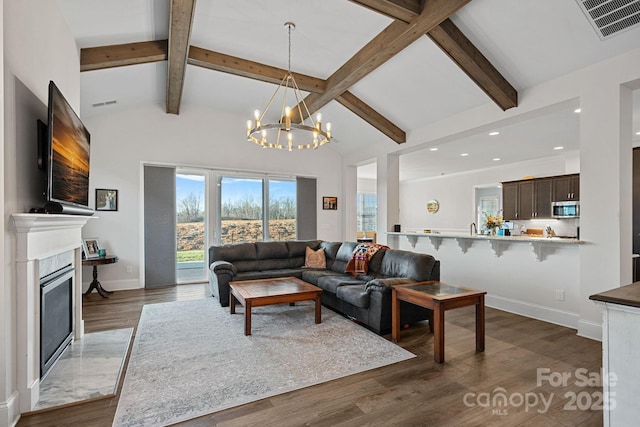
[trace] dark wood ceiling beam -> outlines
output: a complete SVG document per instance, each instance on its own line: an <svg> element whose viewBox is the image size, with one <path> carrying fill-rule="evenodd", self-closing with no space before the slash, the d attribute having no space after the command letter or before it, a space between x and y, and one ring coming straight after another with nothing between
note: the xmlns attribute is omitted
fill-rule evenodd
<svg viewBox="0 0 640 427"><path fill-rule="evenodd" d="M485 93L503 110L518 106L518 92L500 73L490 62L468 39L451 20L447 19L427 34Z"/></svg>
<svg viewBox="0 0 640 427"><path fill-rule="evenodd" d="M86 48L81 49L80 54L80 72L95 70L124 66L161 61L167 60L168 42L167 40L152 41Z"/></svg>
<svg viewBox="0 0 640 427"><path fill-rule="evenodd" d="M422 13L408 24L397 20L392 23L374 38L327 79L327 90L321 94L311 94L304 99L311 115L331 101L335 99L352 86L412 43L435 27L469 2L471 0L428 0L425 5ZM294 120L300 120L296 116Z"/></svg>
<svg viewBox="0 0 640 427"><path fill-rule="evenodd" d="M170 9L169 39L168 46L168 64L167 87L166 112L172 114L179 114L188 54L196 0L171 0Z"/></svg>
<svg viewBox="0 0 640 427"><path fill-rule="evenodd" d="M516 89L510 84L450 19L446 19L427 33L433 42L437 45L503 110L517 106L518 97ZM353 2L397 20L408 23L420 13L416 11L416 6L398 5L401 0L350 0Z"/></svg>
<svg viewBox="0 0 640 427"><path fill-rule="evenodd" d="M287 71L283 69L220 53L193 46L190 47L188 64L247 78L279 85ZM397 143L406 143L406 133L401 129L354 95L347 91L336 99L341 104ZM322 79L302 74L292 73L300 89L307 92L322 94L326 89L327 82Z"/></svg>
<svg viewBox="0 0 640 427"><path fill-rule="evenodd" d="M423 5L423 1L419 0L350 0L351 2L370 9L393 19L396 19L408 23L422 12Z"/></svg>
<svg viewBox="0 0 640 427"><path fill-rule="evenodd" d="M405 143L406 141L406 133L401 129L383 116L374 110L368 105L351 93L347 91L336 98L336 101L354 113L398 144Z"/></svg>
<svg viewBox="0 0 640 427"><path fill-rule="evenodd" d="M232 56L194 46L190 46L188 60L188 64L252 79L275 84L280 84L287 71L287 70ZM302 74L292 73L300 89L307 92L323 93L326 87L326 81L322 79Z"/></svg>

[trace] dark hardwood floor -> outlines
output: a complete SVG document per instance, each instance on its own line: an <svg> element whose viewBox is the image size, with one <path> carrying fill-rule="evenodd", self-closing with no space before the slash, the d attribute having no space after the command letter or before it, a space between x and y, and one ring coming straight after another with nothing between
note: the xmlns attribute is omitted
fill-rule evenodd
<svg viewBox="0 0 640 427"><path fill-rule="evenodd" d="M445 364L436 364L433 359L433 337L426 323L417 324L401 331L401 346L418 356L410 360L215 413L180 424L184 426L231 426L264 425L291 426L305 425L322 426L360 426L365 425L406 426L602 426L602 411L597 409L602 388L598 386L584 386L575 373L596 376L601 366L601 343L576 336L574 330L489 308L486 312L486 352L475 353L475 325L474 306L446 312ZM143 305L187 299L208 298L207 285L199 284L148 290L119 291L104 299L94 293L84 298L85 333L137 326ZM48 411L23 415L17 426L111 426L118 401L117 395ZM563 374L571 376L562 385L549 380Z"/></svg>

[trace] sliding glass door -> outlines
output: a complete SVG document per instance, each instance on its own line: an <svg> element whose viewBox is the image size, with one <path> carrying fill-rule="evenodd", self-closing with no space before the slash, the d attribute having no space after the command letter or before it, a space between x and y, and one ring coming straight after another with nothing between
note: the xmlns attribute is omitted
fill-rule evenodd
<svg viewBox="0 0 640 427"><path fill-rule="evenodd" d="M176 227L177 257L176 270L178 283L188 283L201 282L207 280L206 255L207 242L206 238L207 224L206 182L207 172L183 169L176 169Z"/></svg>
<svg viewBox="0 0 640 427"><path fill-rule="evenodd" d="M204 282L208 280L208 249L212 245L262 241L279 241L301 239L309 240L316 239L317 222L316 213L316 178L272 176L256 173L238 173L220 170L165 166L144 165L144 255L145 287L164 286L176 284Z"/></svg>

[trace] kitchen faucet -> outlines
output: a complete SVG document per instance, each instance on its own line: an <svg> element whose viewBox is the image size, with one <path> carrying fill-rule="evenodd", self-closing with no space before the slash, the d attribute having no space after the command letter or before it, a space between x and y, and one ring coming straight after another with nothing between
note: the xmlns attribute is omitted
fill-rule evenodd
<svg viewBox="0 0 640 427"><path fill-rule="evenodd" d="M477 227L475 222L472 222L470 225L470 235L474 235L474 229L475 231L476 236L478 233Z"/></svg>

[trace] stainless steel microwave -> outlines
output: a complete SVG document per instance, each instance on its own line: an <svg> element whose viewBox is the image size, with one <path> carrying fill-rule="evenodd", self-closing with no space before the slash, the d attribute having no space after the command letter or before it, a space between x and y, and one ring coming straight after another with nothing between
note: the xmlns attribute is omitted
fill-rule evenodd
<svg viewBox="0 0 640 427"><path fill-rule="evenodd" d="M579 208L579 201L564 201L560 202L552 202L552 218L578 218L580 209Z"/></svg>

